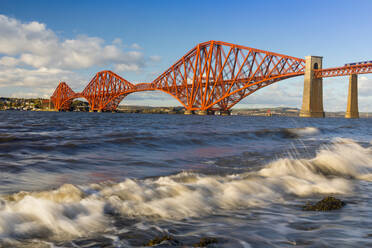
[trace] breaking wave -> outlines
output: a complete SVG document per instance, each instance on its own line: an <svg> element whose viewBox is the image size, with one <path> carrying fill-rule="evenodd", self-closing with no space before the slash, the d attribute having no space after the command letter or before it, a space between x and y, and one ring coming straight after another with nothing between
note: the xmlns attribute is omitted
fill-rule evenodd
<svg viewBox="0 0 372 248"><path fill-rule="evenodd" d="M298 136L305 136L318 134L321 131L318 128L314 127L306 127L302 128L290 128L284 129L290 133L294 134Z"/></svg>
<svg viewBox="0 0 372 248"><path fill-rule="evenodd" d="M320 133L319 129L315 127L305 127L301 128L289 128L271 129L267 129L256 131L255 134L260 137L267 137L267 136L271 138L276 136L280 138L299 138L307 136L312 136Z"/></svg>
<svg viewBox="0 0 372 248"><path fill-rule="evenodd" d="M77 186L66 184L55 190L39 192L20 192L15 194L2 196L0 210L0 239L26 239L47 237L62 240L73 237L77 237L104 230L110 225L110 216L117 215L127 218L155 218L179 220L184 218L204 216L222 211L264 205L276 202L285 202L289 195L303 197L318 194L349 194L353 192L353 180L372 180L372 148L365 148L351 140L339 139L329 146L319 150L313 159L304 159L281 158L266 165L257 171L224 176L210 176L189 172L184 172L174 175L141 180L127 179L119 183L107 182L82 186Z"/></svg>

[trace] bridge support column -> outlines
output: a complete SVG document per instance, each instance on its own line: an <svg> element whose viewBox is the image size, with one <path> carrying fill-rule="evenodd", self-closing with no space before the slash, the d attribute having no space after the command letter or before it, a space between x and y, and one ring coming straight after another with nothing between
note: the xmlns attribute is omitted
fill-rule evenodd
<svg viewBox="0 0 372 248"><path fill-rule="evenodd" d="M302 106L300 114L300 117L310 117L321 118L325 116L323 108L323 101L322 78L314 78L314 69L322 69L322 57L316 56L306 56L306 62L304 79L303 100Z"/></svg>
<svg viewBox="0 0 372 248"><path fill-rule="evenodd" d="M231 115L231 111L229 110L221 110L220 113L221 116L227 116Z"/></svg>
<svg viewBox="0 0 372 248"><path fill-rule="evenodd" d="M196 112L198 116L199 115L208 115L208 111L206 110L200 110Z"/></svg>
<svg viewBox="0 0 372 248"><path fill-rule="evenodd" d="M189 110L186 109L184 113L186 115L192 115L195 113L193 111Z"/></svg>
<svg viewBox="0 0 372 248"><path fill-rule="evenodd" d="M359 118L358 105L358 88L357 83L358 79L357 74L351 74L349 78L348 100L347 103L347 110L345 114L345 118Z"/></svg>

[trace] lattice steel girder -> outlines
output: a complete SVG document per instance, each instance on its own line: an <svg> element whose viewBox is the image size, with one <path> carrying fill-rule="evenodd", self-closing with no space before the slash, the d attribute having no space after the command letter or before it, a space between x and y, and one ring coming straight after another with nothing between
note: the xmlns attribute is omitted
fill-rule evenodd
<svg viewBox="0 0 372 248"><path fill-rule="evenodd" d="M58 110L68 110L70 107L72 97L76 95L76 93L64 82L60 82L56 89L51 97L51 102L52 100L55 109Z"/></svg>
<svg viewBox="0 0 372 248"><path fill-rule="evenodd" d="M64 82L60 83L51 98L56 109L68 109L74 98L83 97L88 100L91 110L115 110L124 97L133 92L159 90L174 96L187 110L202 110L215 109L228 110L245 97L260 89L278 81L297 76L303 75L305 70L305 60L298 58L280 54L219 41L208 41L197 45L151 83L143 83L134 85L111 71L102 71L97 73L81 93L76 93ZM372 63L360 65L346 66L334 68L315 70L315 77L327 77L366 73L372 73Z"/></svg>
<svg viewBox="0 0 372 248"><path fill-rule="evenodd" d="M120 95L124 95L128 91L136 89L134 85L123 78L114 73L110 71L102 71L97 73L86 87L81 94L88 100L91 110L115 110L119 103L110 103Z"/></svg>
<svg viewBox="0 0 372 248"><path fill-rule="evenodd" d="M353 74L361 74L372 73L372 63L368 63L368 64L355 65L347 66L332 68L322 69L318 70L314 70L314 73L315 77L319 78L326 77L345 76Z"/></svg>
<svg viewBox="0 0 372 248"><path fill-rule="evenodd" d="M204 110L212 108L218 102L221 108L228 108L231 102L235 102L236 97L245 95L238 92L245 90L245 85L240 82L246 82L269 81L275 78L281 78L287 75L296 76L304 74L305 60L298 58L288 56L261 50L218 41L209 41L198 45L179 60L167 70L152 82L152 88L170 92L189 110L198 109Z"/></svg>

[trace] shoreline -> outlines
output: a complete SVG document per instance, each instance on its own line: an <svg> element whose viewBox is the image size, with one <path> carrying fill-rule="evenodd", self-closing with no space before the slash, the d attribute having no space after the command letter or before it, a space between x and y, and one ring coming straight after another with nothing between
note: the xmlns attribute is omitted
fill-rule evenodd
<svg viewBox="0 0 372 248"><path fill-rule="evenodd" d="M129 109L120 109L113 111L102 111L102 113L114 113L137 114L162 114L183 115L185 110L183 108L173 107L146 107L136 108L137 107ZM231 115L240 116L246 116L269 117L299 117L299 110L291 112L279 111L275 108L271 108L273 110L269 114L266 110L270 108L261 108L263 109L236 109L231 111ZM15 109L0 109L0 112L4 111L29 112L90 112L87 110L58 111L53 109L37 109L33 110ZM325 115L326 118L344 118L346 112L326 112ZM359 118L372 118L372 113L366 112L359 112ZM219 115L217 114L209 114L212 115ZM93 111L97 113L99 112Z"/></svg>

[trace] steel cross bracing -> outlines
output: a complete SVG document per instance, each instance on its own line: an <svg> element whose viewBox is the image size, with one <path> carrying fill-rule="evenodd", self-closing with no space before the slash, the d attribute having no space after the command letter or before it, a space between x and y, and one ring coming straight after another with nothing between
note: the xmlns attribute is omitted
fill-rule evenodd
<svg viewBox="0 0 372 248"><path fill-rule="evenodd" d="M81 93L74 93L66 83L60 83L51 98L56 110L68 110L74 98L84 97L89 103L90 109L96 111L104 111L115 110L124 97L133 92L159 90L174 96L187 110L228 110L244 98L258 90L275 82L304 74L305 68L305 60L298 58L247 47L219 41L209 41L197 45L151 83L142 83L134 85L111 71L98 72ZM347 75L358 73L372 73L372 64L364 64L329 69L315 70L315 77L325 77Z"/></svg>
<svg viewBox="0 0 372 248"><path fill-rule="evenodd" d="M209 41L198 45L190 51L151 83L152 88L164 91L171 94L179 100L187 110L204 110L213 109L228 110L242 99L257 90L282 79L300 75L304 73L305 61L302 59L246 47L218 41Z"/></svg>
<svg viewBox="0 0 372 248"><path fill-rule="evenodd" d="M68 110L73 99L75 98L76 94L65 82L61 82L56 89L51 97L51 101L54 105L54 108L57 110Z"/></svg>
<svg viewBox="0 0 372 248"><path fill-rule="evenodd" d="M135 88L133 84L122 78L116 74L110 71L102 71L97 73L86 87L81 94L88 102L90 106L91 110L107 110L116 109L118 105L121 101L126 96L125 92L132 90Z"/></svg>
<svg viewBox="0 0 372 248"><path fill-rule="evenodd" d="M349 65L341 67L323 69L319 70L315 70L315 77L322 78L320 77L325 77L344 76L354 74L361 74L372 73L372 63L366 63L368 64L353 65Z"/></svg>

